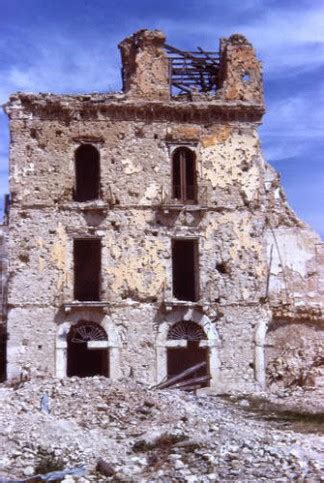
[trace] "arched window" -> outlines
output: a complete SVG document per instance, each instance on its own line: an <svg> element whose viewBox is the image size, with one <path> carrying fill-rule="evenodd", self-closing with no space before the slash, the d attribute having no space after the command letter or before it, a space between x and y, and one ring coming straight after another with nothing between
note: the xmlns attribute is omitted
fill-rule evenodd
<svg viewBox="0 0 324 483"><path fill-rule="evenodd" d="M197 202L197 192L196 159L195 153L190 149L186 147L180 147L174 151L172 159L172 197L184 203L193 204Z"/></svg>
<svg viewBox="0 0 324 483"><path fill-rule="evenodd" d="M70 329L67 339L67 375L70 377L74 376L83 377L89 377L99 375L109 377L109 351L107 347L108 338L104 329L97 323L86 321L80 321Z"/></svg>
<svg viewBox="0 0 324 483"><path fill-rule="evenodd" d="M202 387L209 386L209 355L207 347L200 347L200 341L208 339L201 326L194 322L190 321L179 321L172 326L168 332L167 339L175 342L167 348L167 373L168 377L172 377L182 373L184 371L204 362L205 366L199 368L190 374L190 379L197 380L196 378L204 378L198 383Z"/></svg>
<svg viewBox="0 0 324 483"><path fill-rule="evenodd" d="M98 199L100 190L100 156L98 150L90 144L84 144L79 146L75 152L75 188L74 197L75 201L86 201Z"/></svg>

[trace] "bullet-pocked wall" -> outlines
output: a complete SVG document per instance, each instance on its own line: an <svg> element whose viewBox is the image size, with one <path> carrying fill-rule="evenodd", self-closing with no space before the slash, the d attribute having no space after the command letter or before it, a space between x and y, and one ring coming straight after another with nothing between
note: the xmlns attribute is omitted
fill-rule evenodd
<svg viewBox="0 0 324 483"><path fill-rule="evenodd" d="M91 375L94 370L113 378L128 376L155 384L168 374L172 351L179 350L179 358L187 358L185 351L194 336L183 327L200 327L204 334L194 345L206 359L211 386L218 391L232 388L253 389L265 383L265 335L271 316L267 233L273 233L283 221L269 225L269 209L276 213L275 184L262 157L257 132L264 110L260 64L251 45L241 36L236 35L222 41L216 93L196 92L173 96L164 34L154 31L140 31L121 43L124 92L120 94L61 95L20 93L12 96L6 107L10 120L10 188L11 192L9 257L10 263L8 330L8 376L12 378L24 373L46 373L63 377L76 370L78 358L88 358L90 369L82 367L82 374ZM179 337L171 340L169 328L182 322ZM80 344L73 352L76 360L71 361L70 346ZM280 211L290 211L281 199ZM291 224L298 224L287 214Z"/></svg>

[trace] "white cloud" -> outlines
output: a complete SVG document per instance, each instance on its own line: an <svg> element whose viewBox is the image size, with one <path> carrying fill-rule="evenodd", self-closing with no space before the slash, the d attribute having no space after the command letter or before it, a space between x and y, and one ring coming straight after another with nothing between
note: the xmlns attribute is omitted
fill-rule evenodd
<svg viewBox="0 0 324 483"><path fill-rule="evenodd" d="M10 93L20 90L30 92L73 92L118 90L120 88L118 62L118 53L115 45L110 47L104 39L95 38L85 46L80 44L77 39L73 39L62 36L47 37L40 33L29 39L32 55L26 57L26 52L21 52L20 62L6 67L0 65L0 102L2 103L6 101ZM111 52L116 54L112 59Z"/></svg>
<svg viewBox="0 0 324 483"><path fill-rule="evenodd" d="M208 39L208 48L213 48L210 43L210 39L215 39L214 48L217 48L217 33L221 36L228 36L237 32L244 34L252 43L256 49L258 56L263 62L265 71L268 78L287 77L293 73L306 71L324 63L324 4L320 2L312 8L300 9L297 4L295 10L291 5L285 8L285 2L280 2L280 8L272 8L265 2L252 0L247 3L251 11L251 15L242 16L243 20L239 24L228 20L222 21L219 10L213 1L207 2L205 9L209 9L209 21L195 20L191 22L179 22L173 19L163 22L168 34L176 39L188 37L188 31L194 39ZM242 1L238 6L236 1L231 9L237 14L239 10L248 10L247 5ZM262 7L263 3L263 14L253 15L253 7Z"/></svg>
<svg viewBox="0 0 324 483"><path fill-rule="evenodd" d="M279 8L266 7L266 3L261 0L248 0L239 4L235 1L232 7L230 0L228 8L237 12L264 6L262 15L241 16L244 20L239 25L228 20L222 20L219 8L213 0L205 0L203 8L210 13L209 19L180 22L176 18L154 19L153 25L164 29L172 41L186 42L207 41L209 45L204 47L217 49L218 35L225 36L240 31L249 38L257 49L258 57L262 58L267 78L284 77L316 67L324 63L324 5L306 9L295 8L285 8L284 1ZM10 37L3 38L0 47L4 52L10 44L15 45L14 62L6 68L0 64L0 102L4 102L10 92L18 90L59 92L97 90L103 91L120 88L119 55L116 46L123 36L111 35L108 31L106 37L94 34L85 40L80 32L79 39L68 33L61 34L44 31L32 32L25 30L13 31ZM15 34L19 39L24 38L24 42L14 39ZM215 40L214 46L209 44Z"/></svg>
<svg viewBox="0 0 324 483"><path fill-rule="evenodd" d="M277 161L281 161L293 159L294 157L299 156L305 151L305 143L300 143L290 142L285 139L285 140L272 139L270 143L266 136L261 136L266 138L267 142L263 143L263 151L265 155L266 160L274 164Z"/></svg>
<svg viewBox="0 0 324 483"><path fill-rule="evenodd" d="M324 122L322 114L324 109L324 94L323 90L317 93L316 99L311 96L308 92L300 92L285 98L272 101L267 107L267 113L264 120L265 130L268 136L275 136L307 140L324 139Z"/></svg>
<svg viewBox="0 0 324 483"><path fill-rule="evenodd" d="M283 3L280 9L265 9L263 17L254 19L250 24L239 26L243 29L243 33L250 39L257 49L258 53L264 64L265 71L268 77L289 76L291 73L289 69L301 71L307 70L323 64L324 60L324 5L319 4L315 7L311 9L285 8Z"/></svg>
<svg viewBox="0 0 324 483"><path fill-rule="evenodd" d="M323 148L324 140L324 124L320 114L324 111L324 99L319 95L318 99L312 99L307 93L300 93L297 95L273 101L269 104L262 128L260 133L264 148L266 159L272 162L281 161L296 158L308 157L313 153Z"/></svg>

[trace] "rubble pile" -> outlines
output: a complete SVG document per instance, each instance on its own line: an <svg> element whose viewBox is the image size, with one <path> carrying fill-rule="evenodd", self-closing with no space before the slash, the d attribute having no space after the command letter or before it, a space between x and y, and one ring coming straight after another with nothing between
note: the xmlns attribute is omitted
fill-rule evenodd
<svg viewBox="0 0 324 483"><path fill-rule="evenodd" d="M191 481L248 480L267 481L281 478L287 481L299 478L309 478L319 482L321 477L320 454L324 447L320 434L316 432L295 432L293 427L279 421L268 421L247 410L250 403L247 399L232 401L210 394L195 395L175 390L153 390L144 385L128 380L113 382L101 376L83 379L73 378L28 381L17 387L0 386L0 447L7 449L0 455L0 480L40 481L34 475L71 468L85 467L85 476L66 476L64 480L72 482L102 481Z"/></svg>
<svg viewBox="0 0 324 483"><path fill-rule="evenodd" d="M307 346L306 341L298 347L288 343L280 355L269 362L267 369L267 380L270 385L274 385L278 387L307 386L324 386L324 348L320 338L315 345L311 348Z"/></svg>

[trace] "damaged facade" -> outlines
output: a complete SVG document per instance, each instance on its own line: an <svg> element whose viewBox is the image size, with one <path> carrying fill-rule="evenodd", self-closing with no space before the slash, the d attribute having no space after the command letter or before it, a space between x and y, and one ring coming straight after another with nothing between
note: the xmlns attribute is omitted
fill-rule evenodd
<svg viewBox="0 0 324 483"><path fill-rule="evenodd" d="M287 205L276 172L263 160L257 133L264 111L261 66L250 43L240 34L220 41L220 53L184 53L165 44L163 32L142 30L121 42L123 93L84 95L14 94L4 108L11 121L10 178L9 255L7 373L9 379L26 374L46 373L57 377L100 374L116 379L126 376L154 384L199 362L206 361L210 387L220 392L232 389L253 390L265 386L267 365L271 367L292 342L295 351L317 347L323 338L324 250L319 237L299 220Z"/></svg>

